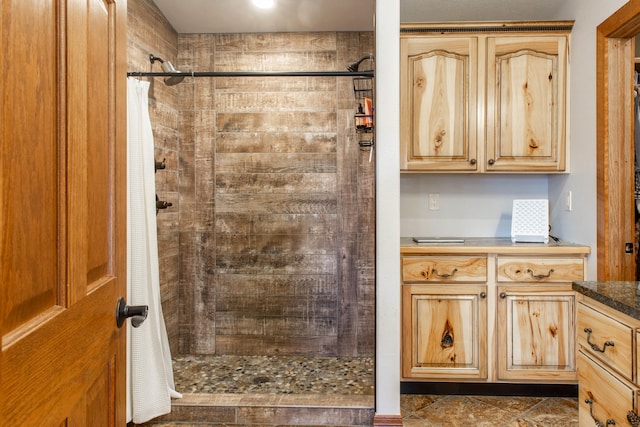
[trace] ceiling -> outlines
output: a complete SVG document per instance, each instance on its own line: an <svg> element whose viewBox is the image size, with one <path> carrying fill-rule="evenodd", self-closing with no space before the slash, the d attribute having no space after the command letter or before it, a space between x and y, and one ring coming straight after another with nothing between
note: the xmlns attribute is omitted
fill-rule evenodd
<svg viewBox="0 0 640 427"><path fill-rule="evenodd" d="M375 0L276 0L276 8L269 10L256 9L250 0L153 0L178 33L237 33L270 32L337 31L373 31L373 17ZM564 0L400 0L400 22L471 21L494 20L525 20L572 19L567 16L558 16L558 10L564 5Z"/></svg>

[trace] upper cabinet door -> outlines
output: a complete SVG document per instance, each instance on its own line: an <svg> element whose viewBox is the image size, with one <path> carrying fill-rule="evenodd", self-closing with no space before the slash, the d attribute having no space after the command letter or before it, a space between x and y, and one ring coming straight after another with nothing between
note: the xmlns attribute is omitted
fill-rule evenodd
<svg viewBox="0 0 640 427"><path fill-rule="evenodd" d="M567 66L567 36L551 36L487 37L486 156L486 171L498 171L565 172L565 150L567 139L566 116Z"/></svg>
<svg viewBox="0 0 640 427"><path fill-rule="evenodd" d="M477 134L476 123L478 47L477 37L451 38L416 38L401 39L401 98L401 170L428 170L447 171L454 170L477 171Z"/></svg>

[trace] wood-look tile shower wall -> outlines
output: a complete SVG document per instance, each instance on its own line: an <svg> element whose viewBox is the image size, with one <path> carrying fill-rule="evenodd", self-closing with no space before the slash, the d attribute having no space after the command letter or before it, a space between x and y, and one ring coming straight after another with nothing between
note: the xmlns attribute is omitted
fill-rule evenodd
<svg viewBox="0 0 640 427"><path fill-rule="evenodd" d="M156 172L156 190L160 199L174 203L174 206L158 215L158 246L161 296L166 326L172 353L178 353L178 320L179 250L178 205L178 161L179 139L178 114L178 96L177 87L167 87L160 78L146 79L151 82L149 93L149 111L153 129L155 148L155 156L158 161L166 158L167 169ZM128 29L127 33L128 45L128 71L152 71L149 59L150 53L174 62L177 57L178 35L159 10L152 0L128 0ZM153 71L161 71L160 64L153 64Z"/></svg>
<svg viewBox="0 0 640 427"><path fill-rule="evenodd" d="M369 163L368 153L360 151L353 127L353 115L356 110L351 77L247 77L243 78L188 78L178 86L180 139L179 166L180 281L179 346L180 353L351 355L374 355L374 163ZM182 35L178 37L178 68L184 71L263 71L344 70L347 64L373 51L373 33L343 32L258 34Z"/></svg>

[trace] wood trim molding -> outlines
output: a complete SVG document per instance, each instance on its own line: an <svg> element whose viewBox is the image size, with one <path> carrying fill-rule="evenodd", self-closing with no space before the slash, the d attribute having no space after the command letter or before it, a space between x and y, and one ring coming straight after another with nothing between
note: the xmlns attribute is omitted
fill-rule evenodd
<svg viewBox="0 0 640 427"><path fill-rule="evenodd" d="M597 127L596 161L597 167L597 280L635 280L635 256L625 252L625 242L635 242L635 209L633 197L634 185L633 101L634 39L640 31L640 0L631 0L597 27L597 87L596 91Z"/></svg>
<svg viewBox="0 0 640 427"><path fill-rule="evenodd" d="M566 20L562 21L513 21L509 22L497 21L444 22L416 23L400 23L400 35L427 33L443 34L448 33L502 33L527 31L528 32L564 32L571 31L574 24L574 20Z"/></svg>
<svg viewBox="0 0 640 427"><path fill-rule="evenodd" d="M374 420L373 425L376 427L391 427L402 426L403 424L401 415L396 415L374 414Z"/></svg>

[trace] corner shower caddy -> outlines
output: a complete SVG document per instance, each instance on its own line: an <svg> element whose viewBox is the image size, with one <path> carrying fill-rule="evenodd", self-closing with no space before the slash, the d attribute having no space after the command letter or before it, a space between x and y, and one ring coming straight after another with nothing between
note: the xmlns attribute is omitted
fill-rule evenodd
<svg viewBox="0 0 640 427"><path fill-rule="evenodd" d="M357 106L356 114L354 116L354 124L356 132L359 136L358 143L362 150L366 149L373 150L374 142L374 138L373 133L374 129L373 98L373 77L366 76L364 77L353 77L353 88ZM368 102L371 108L366 108Z"/></svg>

